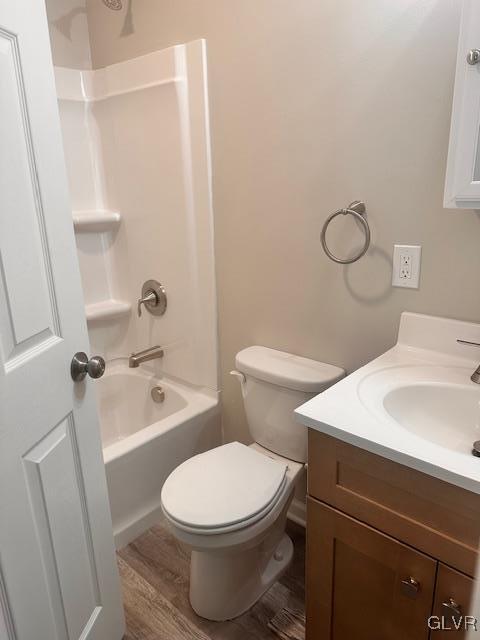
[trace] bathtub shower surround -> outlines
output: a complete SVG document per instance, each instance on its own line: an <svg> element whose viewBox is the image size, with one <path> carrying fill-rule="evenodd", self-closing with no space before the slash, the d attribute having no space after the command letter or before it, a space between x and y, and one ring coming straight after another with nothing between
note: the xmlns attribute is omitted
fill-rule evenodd
<svg viewBox="0 0 480 640"><path fill-rule="evenodd" d="M72 207L92 351L105 357L108 372L98 388L104 455L117 546L125 544L160 518L160 493L164 479L184 459L220 443L220 422L218 406L216 302L215 290L206 60L205 41L197 40L93 71L56 68L56 81ZM162 317L147 312L137 317L137 304L142 295L142 284L154 280L161 282L168 294L168 307ZM133 371L127 367L129 355L159 344L163 348L165 357L143 364ZM160 386L163 402L154 402L151 392Z"/></svg>

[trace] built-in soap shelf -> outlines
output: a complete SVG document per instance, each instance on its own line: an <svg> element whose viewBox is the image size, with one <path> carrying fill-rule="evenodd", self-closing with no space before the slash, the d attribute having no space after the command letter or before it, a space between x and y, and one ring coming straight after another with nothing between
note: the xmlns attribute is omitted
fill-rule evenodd
<svg viewBox="0 0 480 640"><path fill-rule="evenodd" d="M131 312L131 305L129 302L113 299L103 301L86 305L85 309L87 321L90 322L107 319L112 319L127 315Z"/></svg>
<svg viewBox="0 0 480 640"><path fill-rule="evenodd" d="M107 210L85 210L81 211L75 210L72 215L74 227L77 237L77 247L84 288L87 292L95 290L97 299L104 294L106 299L91 303L87 303L85 307L86 318L89 323L104 320L112 320L130 314L132 306L129 302L110 297L110 278L108 274L111 270L109 251L101 234L115 231L121 221L121 214L115 211Z"/></svg>
<svg viewBox="0 0 480 640"><path fill-rule="evenodd" d="M77 233L96 233L115 230L121 222L121 214L117 212L105 210L95 210L91 211L73 211L73 218L74 228Z"/></svg>

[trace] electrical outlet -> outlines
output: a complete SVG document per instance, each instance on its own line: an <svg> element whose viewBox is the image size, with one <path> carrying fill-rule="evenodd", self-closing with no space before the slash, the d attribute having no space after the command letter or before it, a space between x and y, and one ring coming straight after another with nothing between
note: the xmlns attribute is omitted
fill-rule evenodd
<svg viewBox="0 0 480 640"><path fill-rule="evenodd" d="M412 268L412 259L411 254L400 251L400 265L399 276L400 280L404 280L411 279L412 275L411 266Z"/></svg>
<svg viewBox="0 0 480 640"><path fill-rule="evenodd" d="M421 246L415 245L394 245L393 263L392 286L399 287L413 288L418 289L419 285L421 258Z"/></svg>

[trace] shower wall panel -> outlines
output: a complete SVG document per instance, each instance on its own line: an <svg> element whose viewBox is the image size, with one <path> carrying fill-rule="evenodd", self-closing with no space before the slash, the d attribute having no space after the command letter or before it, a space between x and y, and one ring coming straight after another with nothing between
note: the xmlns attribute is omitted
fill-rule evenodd
<svg viewBox="0 0 480 640"><path fill-rule="evenodd" d="M99 303L99 298L128 301L133 311L123 315L91 321L89 325L92 350L103 354L110 361L128 356L131 352L158 344L166 346L164 361L155 365L158 373L164 372L192 384L217 389L217 339L208 111L205 42L198 41L154 53L95 71L79 71L57 68L56 76L73 212L117 211L122 216L120 225L95 237L90 233L77 233L86 304ZM139 319L135 307L144 281L152 278L160 281L167 290L168 306L165 316L157 317L145 311Z"/></svg>

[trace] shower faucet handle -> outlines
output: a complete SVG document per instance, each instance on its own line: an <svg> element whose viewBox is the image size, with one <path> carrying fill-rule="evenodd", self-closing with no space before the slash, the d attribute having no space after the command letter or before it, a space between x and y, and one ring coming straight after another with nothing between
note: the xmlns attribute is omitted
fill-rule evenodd
<svg viewBox="0 0 480 640"><path fill-rule="evenodd" d="M157 305L158 301L157 296L153 290L149 290L143 297L139 299L137 305L137 309L138 317L142 317L142 304L145 305L150 304Z"/></svg>
<svg viewBox="0 0 480 640"><path fill-rule="evenodd" d="M142 287L141 297L137 303L137 309L138 317L141 317L142 313L142 305L144 305L145 309L154 315L162 316L165 312L167 307L167 298L165 289L162 284L155 280L147 280Z"/></svg>

